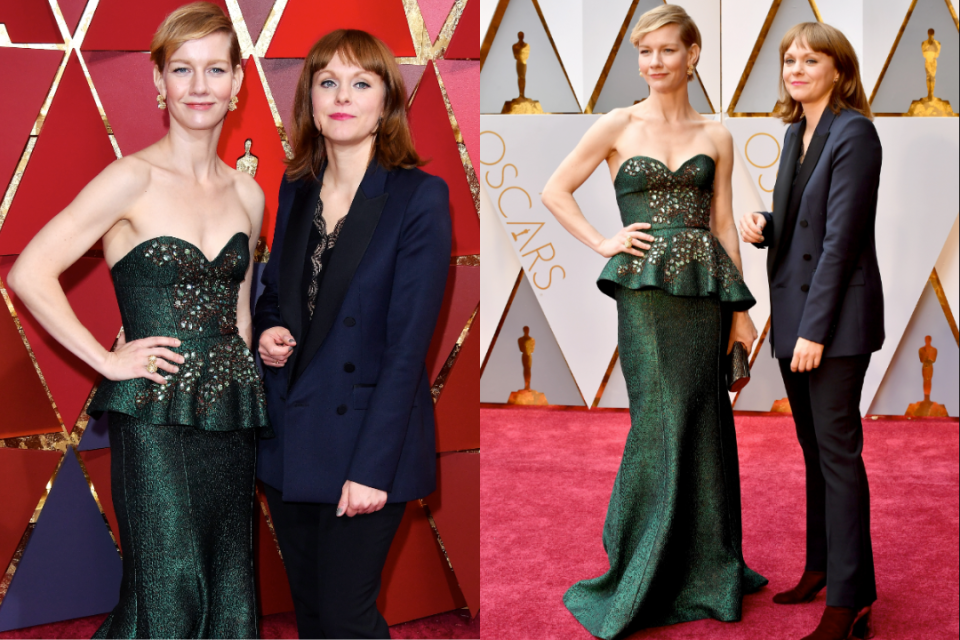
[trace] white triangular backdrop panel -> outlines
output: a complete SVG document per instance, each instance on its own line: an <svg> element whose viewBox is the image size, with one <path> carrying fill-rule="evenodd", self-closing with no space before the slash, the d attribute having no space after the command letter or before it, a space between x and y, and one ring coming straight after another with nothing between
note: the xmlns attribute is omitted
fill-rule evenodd
<svg viewBox="0 0 960 640"><path fill-rule="evenodd" d="M616 340L615 307L596 290L594 281L605 261L565 234L538 200L547 178L596 117L583 116L482 116L483 130L494 129L505 139L512 152L495 166L484 166L492 183L485 183L491 215L485 226L484 246L497 247L497 257L488 261L513 265L499 268L499 289L512 288L519 264L543 257L538 267L562 265L565 276L551 283L552 293L532 288L584 399L590 404L608 367ZM894 379L909 378L915 355L900 358L918 317L927 318L927 278L935 264L955 320L960 309L960 249L958 243L960 200L955 181L960 168L960 119L877 118L875 122L885 150L878 216L878 244L885 287L887 343L873 358L864 391L862 410L892 410ZM771 5L768 0L680 1L700 25L706 51L722 44L722 55L704 56L697 71L716 108L727 110ZM557 1L540 3L581 106L586 106L631 4L630 0L588 4L580 0ZM734 207L737 217L748 210L769 210L785 126L776 118L722 117L735 140ZM866 92L870 95L912 0L850 1L816 3L825 21L843 30L859 54ZM777 46L782 33L797 19L812 19L810 0L784 0L736 111L745 111L744 98L769 111L776 99L779 69ZM606 165L600 166L576 195L588 218L605 234L614 234L619 223ZM757 355L753 381L738 400L737 409L764 410L785 394L767 344ZM769 314L763 251L742 247L746 281L759 299L751 314L760 330ZM618 365L614 365L599 407L626 406L626 388ZM552 264L545 259L551 250L530 254L522 234L516 244L510 235L525 229L561 252ZM484 161L496 160L503 147L495 137L484 135ZM944 45L939 67L953 68L957 54ZM481 8L484 34L496 1L484 0ZM536 224L508 225L499 208L512 216L524 212L516 221ZM482 326L500 321L492 311L482 315ZM509 291L490 298L494 309L509 297ZM936 25L940 42L957 35ZM515 71L506 80L516 94ZM917 0L940 5L948 16L943 0ZM884 83L897 81L889 68ZM937 373L951 366L948 356ZM957 349L956 341L937 348ZM484 284L483 299L486 306L489 292ZM778 385L758 384L772 378ZM767 66L763 55L773 51ZM564 78L561 89L571 92ZM561 290L577 294L554 295Z"/></svg>

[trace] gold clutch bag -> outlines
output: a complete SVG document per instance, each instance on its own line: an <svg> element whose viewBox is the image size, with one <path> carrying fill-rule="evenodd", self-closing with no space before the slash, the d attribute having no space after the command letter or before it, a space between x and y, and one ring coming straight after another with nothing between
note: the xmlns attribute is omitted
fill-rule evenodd
<svg viewBox="0 0 960 640"><path fill-rule="evenodd" d="M732 392L739 392L750 382L749 355L741 342L735 342L729 357L728 388Z"/></svg>

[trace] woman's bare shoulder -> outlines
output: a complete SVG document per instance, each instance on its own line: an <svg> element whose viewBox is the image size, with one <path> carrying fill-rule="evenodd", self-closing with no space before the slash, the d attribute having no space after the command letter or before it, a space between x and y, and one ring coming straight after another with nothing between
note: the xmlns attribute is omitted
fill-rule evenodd
<svg viewBox="0 0 960 640"><path fill-rule="evenodd" d="M241 203L255 225L259 225L262 220L265 201L265 196L261 187L256 181L254 177L245 172L236 170L224 165L230 173L228 174L233 182L233 186Z"/></svg>

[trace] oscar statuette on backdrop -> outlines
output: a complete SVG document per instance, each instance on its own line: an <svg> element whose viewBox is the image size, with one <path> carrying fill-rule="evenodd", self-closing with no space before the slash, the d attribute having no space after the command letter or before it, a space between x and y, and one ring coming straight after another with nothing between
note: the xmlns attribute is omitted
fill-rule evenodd
<svg viewBox="0 0 960 640"><path fill-rule="evenodd" d="M937 61L941 51L941 43L934 38L935 31L931 27L928 31L928 38L922 42L921 46L926 76L927 96L921 99L912 102L907 114L908 116L925 117L948 117L956 115L948 101L935 97L934 93L936 84Z"/></svg>
<svg viewBox="0 0 960 640"><path fill-rule="evenodd" d="M525 97L527 61L530 55L530 44L524 41L524 32L518 32L518 42L514 43L512 47L514 57L516 61L516 68L518 80L519 97L504 103L501 114L542 114L543 112L540 102Z"/></svg>
<svg viewBox="0 0 960 640"><path fill-rule="evenodd" d="M934 371L934 364L937 358L937 349L932 346L931 336L925 336L925 346L920 348L918 353L922 366L924 400L910 404L904 415L915 417L947 417L948 414L944 405L931 401L932 380Z"/></svg>
<svg viewBox="0 0 960 640"><path fill-rule="evenodd" d="M522 360L524 380L525 385L523 389L511 393L508 400L508 404L517 405L547 405L548 401L543 393L531 389L532 358L535 347L535 339L529 335L529 326L523 326L523 336L518 339L518 344Z"/></svg>

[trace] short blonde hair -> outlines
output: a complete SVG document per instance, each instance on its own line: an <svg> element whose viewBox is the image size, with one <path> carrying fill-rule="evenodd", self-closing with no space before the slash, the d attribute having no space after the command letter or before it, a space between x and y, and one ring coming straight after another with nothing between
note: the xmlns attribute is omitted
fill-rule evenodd
<svg viewBox="0 0 960 640"><path fill-rule="evenodd" d="M241 64L241 51L237 35L229 18L220 7L210 2L195 2L180 7L168 15L157 30L152 39L150 50L151 59L162 73L166 63L175 51L188 41L199 39L211 34L220 32L230 35L230 56L231 68Z"/></svg>
<svg viewBox="0 0 960 640"><path fill-rule="evenodd" d="M630 36L630 41L633 46L639 48L639 42L645 35L670 24L678 24L681 40L684 46L689 49L695 44L702 49L701 35L696 24L683 8L677 5L666 4L650 10L641 15ZM699 55L694 65L699 63ZM687 79L692 80L693 76Z"/></svg>
<svg viewBox="0 0 960 640"><path fill-rule="evenodd" d="M805 42L807 46L815 52L825 54L831 58L838 72L839 77L833 88L829 108L836 114L842 109L852 109L872 120L873 115L861 80L858 59L854 48L841 31L830 25L818 22L808 22L795 25L784 36L780 44L780 96L774 113L787 124L798 122L803 116L803 106L794 100L786 89L783 80L784 55L795 41Z"/></svg>

